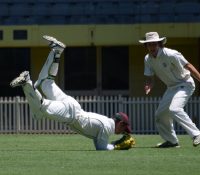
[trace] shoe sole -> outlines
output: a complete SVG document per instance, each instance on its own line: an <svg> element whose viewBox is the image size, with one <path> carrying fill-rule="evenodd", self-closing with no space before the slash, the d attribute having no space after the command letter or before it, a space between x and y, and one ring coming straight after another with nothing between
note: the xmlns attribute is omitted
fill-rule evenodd
<svg viewBox="0 0 200 175"><path fill-rule="evenodd" d="M13 80L11 81L10 86L14 88L15 87L23 85L26 81L26 80L29 75L29 71L25 71L23 72L18 76L20 77L17 77Z"/></svg>
<svg viewBox="0 0 200 175"><path fill-rule="evenodd" d="M23 72L18 76L22 77L26 77L25 78L29 75L29 71L25 71Z"/></svg>
<svg viewBox="0 0 200 175"><path fill-rule="evenodd" d="M59 41L55 38L51 36L45 35L44 34L43 38L48 41L51 42L52 42L58 45L63 48L67 47L66 46L65 44Z"/></svg>
<svg viewBox="0 0 200 175"><path fill-rule="evenodd" d="M11 81L10 86L14 88L14 87L21 86L24 84L25 84L25 81L26 83L25 77L20 76Z"/></svg>

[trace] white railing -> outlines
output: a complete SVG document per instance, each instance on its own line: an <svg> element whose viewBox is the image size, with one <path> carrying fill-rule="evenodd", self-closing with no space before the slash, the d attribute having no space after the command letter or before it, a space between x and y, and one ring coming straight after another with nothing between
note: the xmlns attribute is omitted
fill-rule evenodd
<svg viewBox="0 0 200 175"><path fill-rule="evenodd" d="M121 111L127 113L130 119L131 126L134 134L153 134L157 133L156 126L155 128L154 114L160 100L160 98L154 97L144 97L136 98L132 97L112 96L103 97L97 96L79 96L75 97L82 107L86 111L96 112L110 117L117 112ZM46 119L38 120L33 119L31 115L27 101L24 97L0 97L0 133L67 133L72 132L67 126L59 122ZM185 108L186 111L192 119L196 124L199 129L200 127L200 97L192 97L189 101ZM178 134L184 134L185 132L182 128L175 123L175 127Z"/></svg>

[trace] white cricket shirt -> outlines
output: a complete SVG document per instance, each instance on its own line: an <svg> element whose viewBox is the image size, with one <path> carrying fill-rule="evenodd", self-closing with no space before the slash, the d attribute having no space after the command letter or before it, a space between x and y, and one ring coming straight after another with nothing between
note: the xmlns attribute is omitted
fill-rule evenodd
<svg viewBox="0 0 200 175"><path fill-rule="evenodd" d="M86 112L82 110L78 113L80 114L76 114L72 123L70 123L70 127L78 133L92 139L96 139L99 140L99 139L104 142L108 142L109 138L109 136L115 133L115 124L113 119L111 118L106 117L106 116L95 113L90 112Z"/></svg>
<svg viewBox="0 0 200 175"><path fill-rule="evenodd" d="M190 73L191 72L184 68L184 67L188 62L183 56L180 52L167 48L160 48L159 50L156 58L154 58L149 54L146 55L144 61L144 67L145 65L144 71L144 75L148 76L152 76L155 75L159 77L161 81L162 81L169 87L182 83L190 80L188 79L191 78Z"/></svg>

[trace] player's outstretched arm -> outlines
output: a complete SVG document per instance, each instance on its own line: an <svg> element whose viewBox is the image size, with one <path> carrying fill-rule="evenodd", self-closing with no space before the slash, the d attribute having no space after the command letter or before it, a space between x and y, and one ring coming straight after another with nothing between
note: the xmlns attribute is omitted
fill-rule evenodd
<svg viewBox="0 0 200 175"><path fill-rule="evenodd" d="M185 65L185 68L190 71L192 76L200 82L200 74L198 70L190 63L189 63Z"/></svg>
<svg viewBox="0 0 200 175"><path fill-rule="evenodd" d="M127 150L134 147L136 143L135 139L129 134L125 134L118 140L113 142L114 148L116 150Z"/></svg>

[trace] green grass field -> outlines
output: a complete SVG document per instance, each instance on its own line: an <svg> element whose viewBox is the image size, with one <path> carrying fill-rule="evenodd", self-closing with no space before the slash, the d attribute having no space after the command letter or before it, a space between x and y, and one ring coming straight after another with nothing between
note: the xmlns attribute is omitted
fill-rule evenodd
<svg viewBox="0 0 200 175"><path fill-rule="evenodd" d="M135 135L136 141L136 147L127 151L95 151L91 140L79 135L0 135L0 175L73 175L118 175L189 175L200 175L200 147L193 148L191 139L187 136L179 136L181 148L163 149L150 148L162 140L156 135ZM110 139L113 140L118 137L114 136Z"/></svg>

